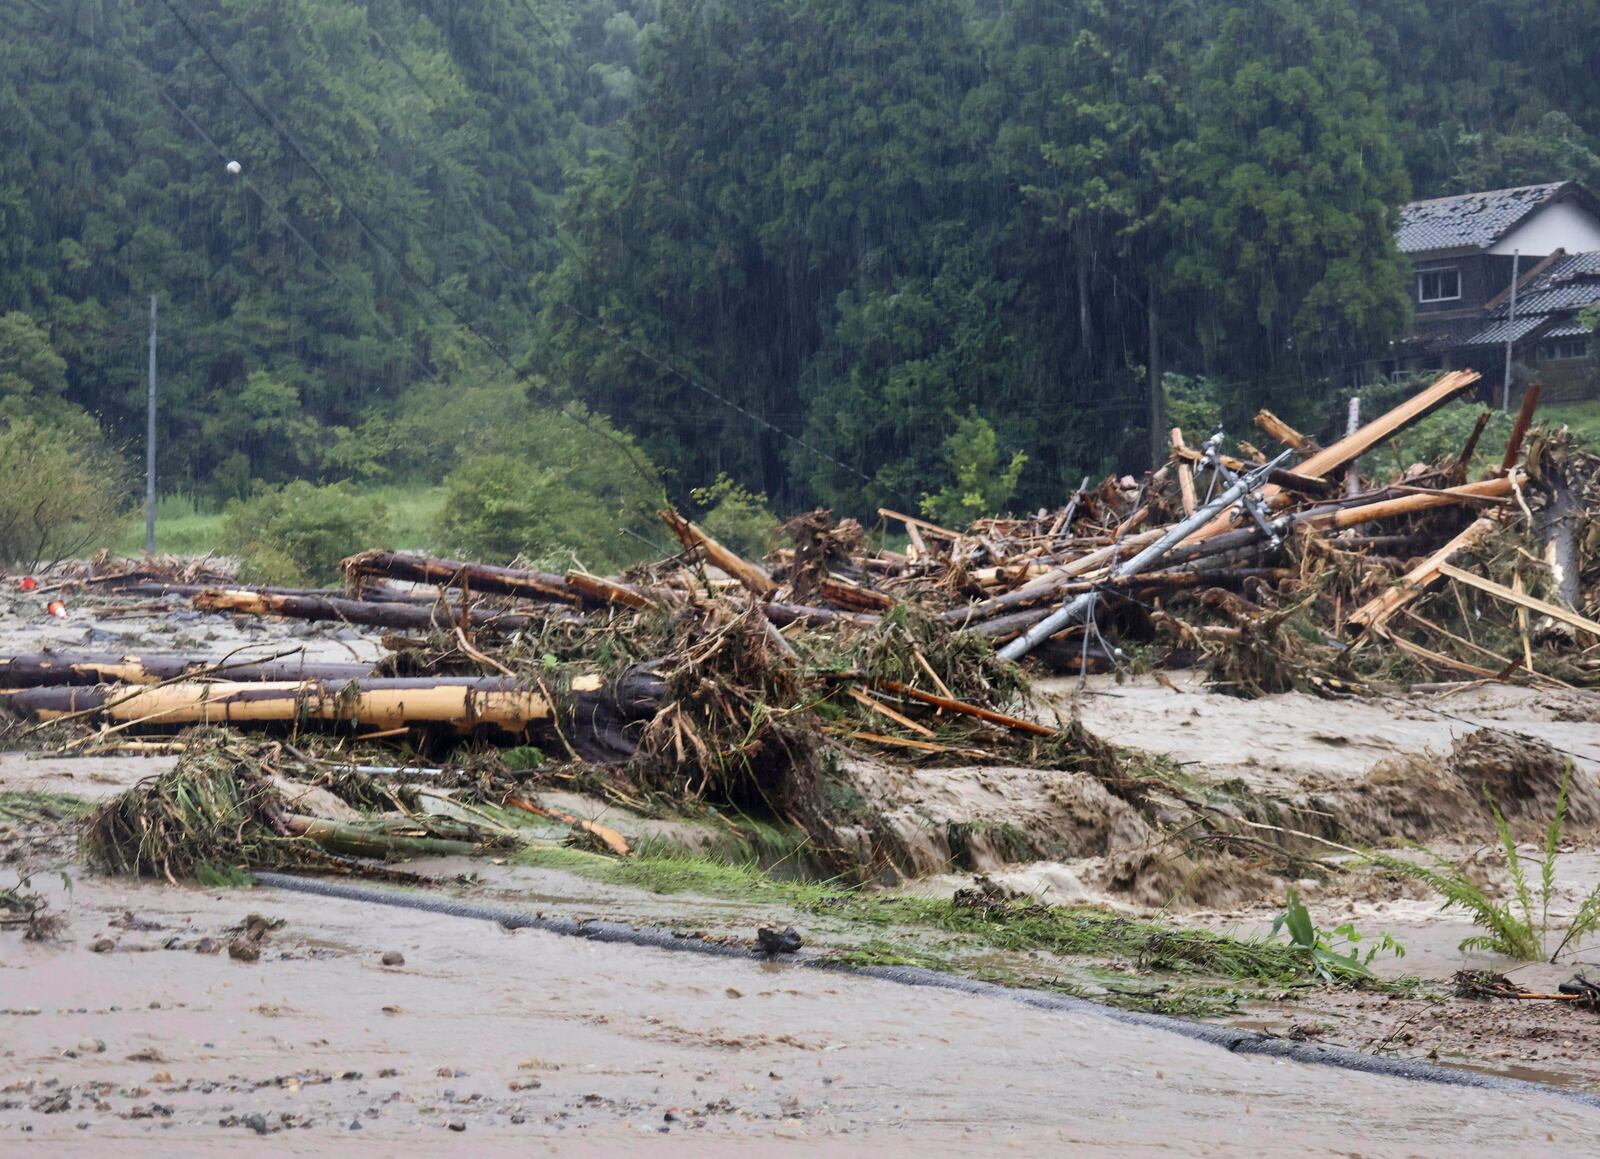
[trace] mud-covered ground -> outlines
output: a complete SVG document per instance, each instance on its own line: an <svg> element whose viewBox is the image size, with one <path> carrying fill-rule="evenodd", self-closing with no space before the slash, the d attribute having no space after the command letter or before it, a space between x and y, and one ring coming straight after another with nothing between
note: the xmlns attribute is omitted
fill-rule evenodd
<svg viewBox="0 0 1600 1159"><path fill-rule="evenodd" d="M795 1151L1058 1154L1074 1145L1105 1154L1259 1154L1269 1136L1275 1153L1577 1153L1600 1134L1600 1113L1559 1098L1449 1088L1257 1058L1111 1020L813 970L585 942L482 922L258 889L205 889L92 877L77 864L68 822L0 823L0 888L27 869L62 923L45 941L0 929L0 1147L27 1138L77 1152L180 1150L265 1133L292 1152L389 1154L398 1147L485 1153L543 1147L561 1153ZM1585 968L1600 975L1600 945L1580 946L1556 966L1521 966L1455 948L1474 929L1424 890L1360 871L1288 877L1237 854L1180 853L1096 782L1026 769L875 770L864 784L897 808L898 824L930 874L905 890L946 897L975 871L1040 901L1095 904L1206 928L1264 935L1294 886L1324 929L1348 920L1369 937L1387 931L1407 946L1406 958L1379 957L1374 969L1423 981L1392 995L1304 987L1280 996L1244 987L1213 1014L1270 1032L1600 1092L1600 1015L1565 1004L1486 1002L1450 997L1447 979L1460 967L1497 969L1540 991ZM1040 713L1075 713L1105 739L1173 757L1195 784L1283 804L1297 825L1339 808L1368 831L1402 827L1496 883L1505 875L1486 812L1465 807L1432 773L1459 738L1488 726L1553 744L1591 781L1600 762L1593 698L1501 687L1335 702L1293 695L1248 702L1143 680L1045 681ZM561 863L506 864L442 860L411 865L442 879L441 893L555 915L617 920L747 942L758 925L798 925L814 948L863 949L887 934L787 900L625 881ZM83 600L67 622L44 620L34 601L0 595L0 650L284 650L331 659L373 658L377 645L347 628L104 612ZM1054 959L1037 951L998 952L924 929L898 937L954 969L1114 998L1167 985L1132 961ZM26 788L98 800L171 763L169 757L0 753L0 792ZM1553 925L1600 879L1600 846L1588 821L1568 829ZM251 912L278 921L251 962L230 957L227 945ZM643 824L581 797L551 803L624 828ZM1012 834L1025 832L1051 855L1019 860Z"/></svg>

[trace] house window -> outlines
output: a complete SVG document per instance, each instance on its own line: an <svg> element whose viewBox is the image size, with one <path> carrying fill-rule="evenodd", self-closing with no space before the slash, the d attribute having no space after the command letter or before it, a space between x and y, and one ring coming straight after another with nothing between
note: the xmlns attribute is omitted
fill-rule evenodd
<svg viewBox="0 0 1600 1159"><path fill-rule="evenodd" d="M1419 302L1424 303L1458 300L1461 296L1459 270L1454 267L1420 271L1417 276Z"/></svg>
<svg viewBox="0 0 1600 1159"><path fill-rule="evenodd" d="M1540 361L1574 360L1586 358L1588 354L1588 337L1580 335L1549 340L1541 344L1539 350Z"/></svg>

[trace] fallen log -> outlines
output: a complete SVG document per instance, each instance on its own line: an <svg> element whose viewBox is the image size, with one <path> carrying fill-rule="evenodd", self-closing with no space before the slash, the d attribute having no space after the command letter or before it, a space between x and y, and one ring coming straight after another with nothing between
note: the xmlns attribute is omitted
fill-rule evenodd
<svg viewBox="0 0 1600 1159"><path fill-rule="evenodd" d="M1254 418L1255 425L1270 437L1304 455L1314 454L1318 449L1314 441L1307 436L1293 428L1270 410L1261 409Z"/></svg>
<svg viewBox="0 0 1600 1159"><path fill-rule="evenodd" d="M1473 370L1447 372L1424 390L1372 421L1361 426L1329 447L1306 458L1299 464L1296 474L1311 478L1331 478L1335 472L1353 463L1369 450L1411 426L1476 383L1480 376ZM1224 513L1190 535L1190 541L1208 538L1232 528L1232 513ZM1263 489L1262 500L1269 507L1280 507L1288 500L1281 488L1270 484Z"/></svg>
<svg viewBox="0 0 1600 1159"><path fill-rule="evenodd" d="M659 515L687 550L699 549L709 562L736 580L756 596L764 598L772 594L778 587L764 569L743 559L700 528L674 511L662 510Z"/></svg>
<svg viewBox="0 0 1600 1159"><path fill-rule="evenodd" d="M1454 555L1481 542L1498 524L1491 517L1481 517L1402 578L1398 584L1353 612L1347 620L1347 626L1367 630L1376 630L1401 609L1424 593L1440 576L1440 566Z"/></svg>
<svg viewBox="0 0 1600 1159"><path fill-rule="evenodd" d="M0 657L0 689L66 685L89 685L115 683L153 684L199 674L240 682L316 680L343 681L371 676L371 665L361 663L308 661L303 657L265 659L200 657L182 654L121 655L74 652L42 652Z"/></svg>
<svg viewBox="0 0 1600 1159"><path fill-rule="evenodd" d="M1181 428L1173 427L1169 433L1170 442L1173 449L1180 456L1177 461L1177 477L1179 484L1181 505L1185 515L1191 515L1197 506L1197 498L1193 475L1193 465L1181 456L1181 452L1186 449Z"/></svg>
<svg viewBox="0 0 1600 1159"><path fill-rule="evenodd" d="M560 697L504 677L372 678L341 682L315 680L247 683L188 681L155 686L62 686L0 691L0 706L43 721L79 716L131 726L292 723L379 727L446 726L462 734L485 726L516 735L556 729L584 760L600 763L626 758L635 749L634 728L654 713L667 696L663 681L637 667L606 683L598 676L579 677Z"/></svg>
<svg viewBox="0 0 1600 1159"><path fill-rule="evenodd" d="M376 577L464 589L481 594L487 593L580 605L584 602L584 592L569 581L568 577L529 569L521 569L432 557L414 553L385 550L373 550L349 557L340 563L340 570L356 591L364 577Z"/></svg>
<svg viewBox="0 0 1600 1159"><path fill-rule="evenodd" d="M329 621L423 632L452 632L459 622L460 609L442 609L436 604L369 603L359 600L325 596L283 596L255 590L231 589L207 589L193 596L192 604L197 610L242 615L274 616L315 621ZM467 614L472 628L512 632L524 629L544 618L473 607Z"/></svg>

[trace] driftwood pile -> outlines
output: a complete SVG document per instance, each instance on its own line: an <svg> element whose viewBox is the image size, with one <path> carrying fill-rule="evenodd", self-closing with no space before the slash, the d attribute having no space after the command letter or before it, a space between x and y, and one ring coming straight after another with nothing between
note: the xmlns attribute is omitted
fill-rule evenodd
<svg viewBox="0 0 1600 1159"><path fill-rule="evenodd" d="M535 745L572 776L628 799L704 800L794 821L823 849L839 849L842 817L826 771L840 750L908 761L1005 763L1094 770L1133 800L1144 790L1117 753L1074 727L1028 714L1020 659L1063 673L1204 666L1217 691L1252 696L1295 689L1352 696L1377 683L1485 680L1600 684L1600 460L1531 421L1538 393L1531 391L1496 468L1470 477L1483 419L1458 453L1383 481L1361 475L1362 457L1474 386L1476 374L1449 372L1405 403L1324 448L1265 411L1255 420L1275 453L1244 442L1225 454L1219 434L1196 448L1175 428L1172 460L1152 475L1084 482L1060 509L948 528L902 512L879 512L896 546L822 510L795 517L782 530L790 545L759 561L743 558L676 512L661 512L683 551L613 578L372 550L346 559L342 591L243 588L201 571L175 575L150 567L81 576L79 589L150 601L181 600L200 612L334 622L381 630L390 655L376 665L310 662L293 650L269 658L49 653L0 657L0 701L16 718L95 725L88 742L197 724L300 731L325 726L432 755L468 737L498 745ZM851 864L894 857L868 839Z"/></svg>

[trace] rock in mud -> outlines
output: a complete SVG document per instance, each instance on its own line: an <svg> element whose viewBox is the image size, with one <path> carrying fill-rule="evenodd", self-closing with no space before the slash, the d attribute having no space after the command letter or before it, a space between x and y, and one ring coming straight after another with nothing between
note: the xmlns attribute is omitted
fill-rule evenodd
<svg viewBox="0 0 1600 1159"><path fill-rule="evenodd" d="M260 959L260 948L257 942L242 935L230 942L228 949L229 957L235 960L247 962L254 962Z"/></svg>
<svg viewBox="0 0 1600 1159"><path fill-rule="evenodd" d="M92 952L99 953L108 953L116 947L116 941L107 935L100 935L92 941L89 948Z"/></svg>
<svg viewBox="0 0 1600 1159"><path fill-rule="evenodd" d="M789 927L780 932L767 927L760 927L757 932L757 941L761 951L771 955L796 953L803 947L803 939L793 927Z"/></svg>
<svg viewBox="0 0 1600 1159"><path fill-rule="evenodd" d="M401 952L394 950L390 950L383 953L381 959L382 965L389 967L399 967L405 965L405 958Z"/></svg>

